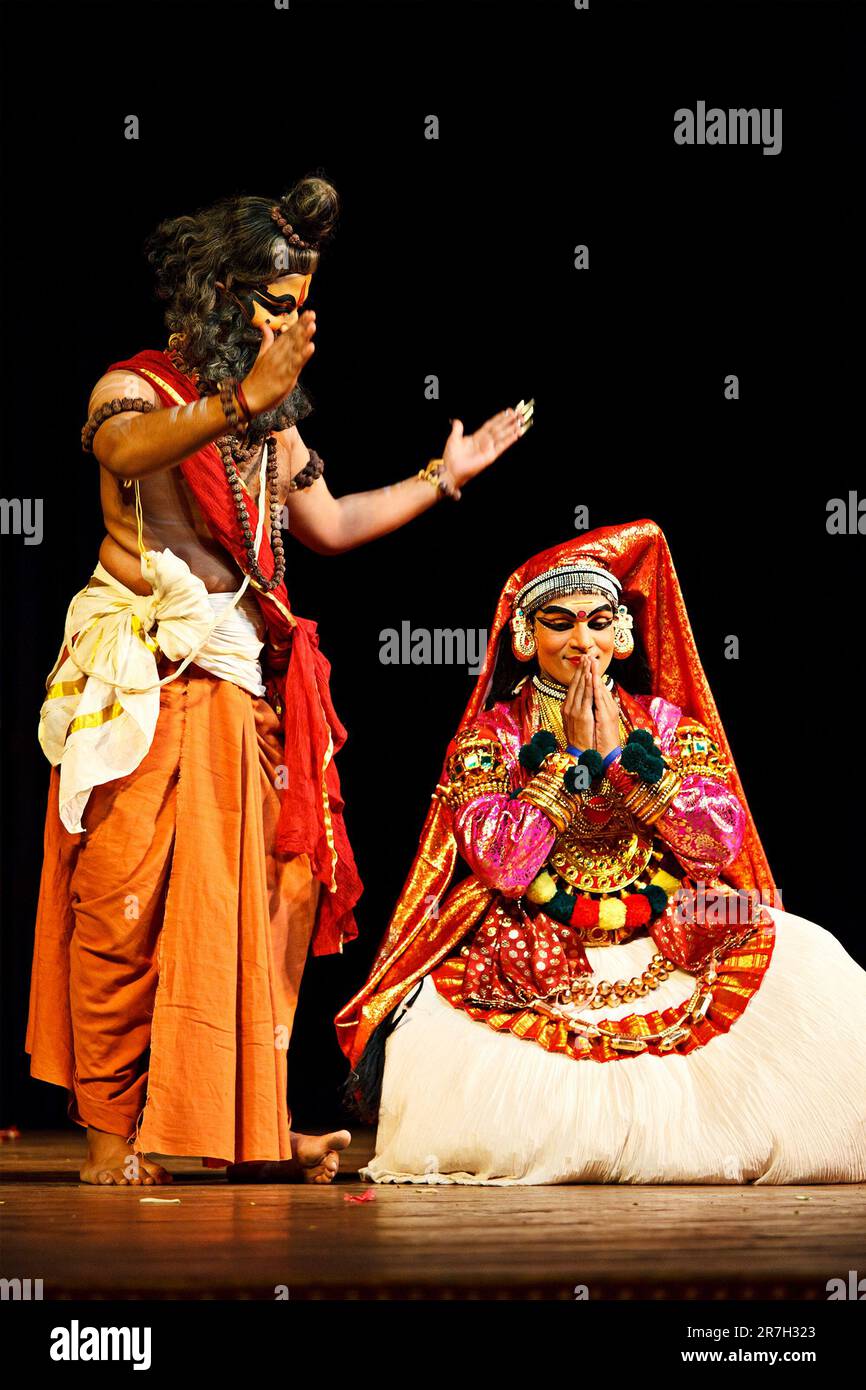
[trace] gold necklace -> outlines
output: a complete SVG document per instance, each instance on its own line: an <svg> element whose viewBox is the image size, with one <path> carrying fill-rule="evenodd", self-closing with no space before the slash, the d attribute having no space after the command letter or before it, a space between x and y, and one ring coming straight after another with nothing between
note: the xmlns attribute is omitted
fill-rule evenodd
<svg viewBox="0 0 866 1390"><path fill-rule="evenodd" d="M562 707L568 688L544 675L536 674L532 678L538 715L539 728L553 733L560 750L565 751L568 743L564 730ZM620 712L619 719L619 743L624 746L627 736L627 731L613 682L604 677L607 688L612 691Z"/></svg>

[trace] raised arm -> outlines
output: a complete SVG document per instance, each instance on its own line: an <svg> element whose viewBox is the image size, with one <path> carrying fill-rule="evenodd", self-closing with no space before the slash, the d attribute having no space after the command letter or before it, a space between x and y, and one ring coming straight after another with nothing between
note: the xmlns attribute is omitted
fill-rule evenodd
<svg viewBox="0 0 866 1390"><path fill-rule="evenodd" d="M418 477L418 473L381 488L334 497L322 475L308 488L292 493L289 499L289 529L296 539L321 555L342 553L398 529L419 514L430 509L444 495L438 486ZM449 487L461 489L468 480L487 467L520 437L529 426L526 410L508 409L491 418L472 435L464 436L461 421L455 420L441 457ZM310 455L295 426L283 434L284 443L291 452L292 477L303 468Z"/></svg>
<svg viewBox="0 0 866 1390"><path fill-rule="evenodd" d="M100 464L113 475L133 480L169 469L228 430L227 420L218 395L208 395L186 405L160 408L148 412L122 411L101 423L93 438L93 451ZM274 341L272 334L241 386L251 411L255 414L274 407L293 390L303 366L314 350L315 315L311 311ZM111 399L140 398L160 407L159 397L147 379L132 372L107 372L96 384L88 405L88 417Z"/></svg>

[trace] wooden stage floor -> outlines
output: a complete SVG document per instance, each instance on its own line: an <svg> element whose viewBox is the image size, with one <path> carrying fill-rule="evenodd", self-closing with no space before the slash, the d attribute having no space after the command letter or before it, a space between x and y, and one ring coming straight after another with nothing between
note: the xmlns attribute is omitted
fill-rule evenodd
<svg viewBox="0 0 866 1390"><path fill-rule="evenodd" d="M290 1299L575 1299L575 1285L585 1285L590 1299L827 1299L826 1281L866 1267L866 1186L761 1187L577 1186L505 1188L373 1185L359 1181L357 1171L372 1153L372 1134L357 1131L335 1185L228 1185L220 1172L205 1171L196 1160L168 1159L174 1187L98 1189L77 1181L84 1136L79 1130L27 1135L0 1145L0 1277L43 1278L45 1299L274 1299L276 1286L285 1286ZM142 1196L180 1198L169 1205L142 1203ZM346 1200L369 1192L367 1202Z"/></svg>

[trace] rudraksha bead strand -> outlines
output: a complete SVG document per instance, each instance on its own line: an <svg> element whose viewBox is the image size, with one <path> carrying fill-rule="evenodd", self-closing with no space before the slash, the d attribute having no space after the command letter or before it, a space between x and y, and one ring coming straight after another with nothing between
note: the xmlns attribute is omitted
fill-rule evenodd
<svg viewBox="0 0 866 1390"><path fill-rule="evenodd" d="M90 416L82 430L81 437L82 449L86 452L91 452L93 439L98 429L107 419L126 411L138 411L142 413L146 413L157 408L154 403L140 398L115 398L101 406Z"/></svg>

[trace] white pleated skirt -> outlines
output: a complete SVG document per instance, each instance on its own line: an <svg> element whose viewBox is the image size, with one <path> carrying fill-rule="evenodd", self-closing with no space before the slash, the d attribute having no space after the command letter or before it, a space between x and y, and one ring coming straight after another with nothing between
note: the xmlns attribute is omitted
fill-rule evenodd
<svg viewBox="0 0 866 1390"><path fill-rule="evenodd" d="M475 1020L443 999L428 976L410 999L387 1043L375 1156L360 1175L374 1182L485 1184L490 1185L583 1183L780 1184L866 1181L866 973L827 930L800 917L771 908L778 929L772 957L760 987L731 1029L687 1056L643 1054L605 1063L574 1059ZM657 948L648 937L586 953L596 978L628 978L645 968ZM651 1008L663 1009L689 999L695 979L678 969L652 995ZM615 1019L636 1011L633 1003L605 1012Z"/></svg>

